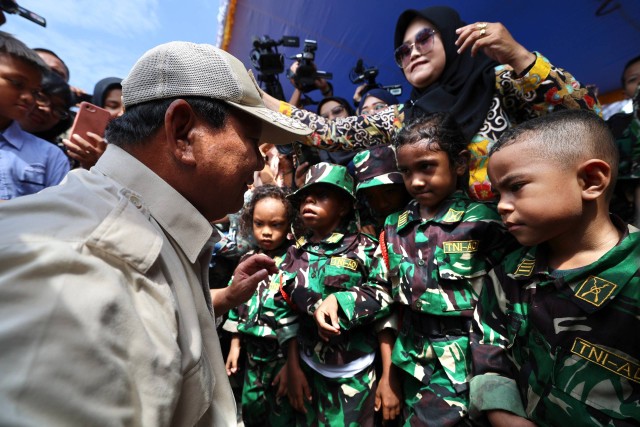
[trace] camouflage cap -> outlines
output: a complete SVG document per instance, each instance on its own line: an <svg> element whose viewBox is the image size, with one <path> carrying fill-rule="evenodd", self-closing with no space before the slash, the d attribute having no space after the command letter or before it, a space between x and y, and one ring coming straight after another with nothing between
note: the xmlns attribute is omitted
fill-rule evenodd
<svg viewBox="0 0 640 427"><path fill-rule="evenodd" d="M355 166L355 176L357 184L356 191L366 188L391 184L404 184L402 176L397 169L395 149L392 145L383 145L373 147L359 153L352 159Z"/></svg>
<svg viewBox="0 0 640 427"><path fill-rule="evenodd" d="M347 192L351 197L355 199L354 184L353 178L349 174L347 168L343 166L325 162L320 162L310 167L306 174L304 185L291 195L296 197L302 191L311 185L323 183L333 185Z"/></svg>

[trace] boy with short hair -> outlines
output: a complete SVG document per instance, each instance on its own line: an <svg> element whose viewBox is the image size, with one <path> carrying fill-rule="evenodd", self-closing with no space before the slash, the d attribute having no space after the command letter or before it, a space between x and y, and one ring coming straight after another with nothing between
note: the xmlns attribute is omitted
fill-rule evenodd
<svg viewBox="0 0 640 427"><path fill-rule="evenodd" d="M470 392L472 417L485 412L493 425L594 425L635 425L640 419L640 342L637 338L640 322L640 232L609 215L609 206L618 168L618 157L613 138L604 121L588 111L571 110L533 119L506 133L490 152L489 175L500 196L498 210L508 229L524 247L512 253L490 273L475 312L472 345L474 372Z"/></svg>
<svg viewBox="0 0 640 427"><path fill-rule="evenodd" d="M65 155L58 147L32 135L22 130L17 121L24 118L38 102L44 105L50 101L40 91L42 72L47 67L37 54L21 42L9 34L0 31L0 200L7 200L20 196L35 193L46 187L58 184L69 171L69 163Z"/></svg>

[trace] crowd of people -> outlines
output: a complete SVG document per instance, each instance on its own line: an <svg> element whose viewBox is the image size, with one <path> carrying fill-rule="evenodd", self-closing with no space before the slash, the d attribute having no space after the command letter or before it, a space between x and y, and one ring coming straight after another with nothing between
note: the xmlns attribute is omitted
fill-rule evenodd
<svg viewBox="0 0 640 427"><path fill-rule="evenodd" d="M623 426L640 424L640 341L632 337L640 322L640 232L632 225L640 221L640 56L629 61L622 73L623 88L635 107L631 113L604 120L598 98L570 72L556 66L541 53L528 51L498 22L465 23L451 7L437 6L402 12L396 22L393 58L414 90L404 103L382 88L357 89L352 101L337 95L323 78L314 83L322 98L315 108L303 103L299 86L287 103L264 92L239 60L214 46L184 42L169 42L145 52L125 79L109 77L97 82L91 96L69 85L69 68L52 50L30 47L0 31L0 254L0 425L136 425L355 426L403 425L408 426ZM70 132L75 106L82 98L111 112L106 134Z"/></svg>

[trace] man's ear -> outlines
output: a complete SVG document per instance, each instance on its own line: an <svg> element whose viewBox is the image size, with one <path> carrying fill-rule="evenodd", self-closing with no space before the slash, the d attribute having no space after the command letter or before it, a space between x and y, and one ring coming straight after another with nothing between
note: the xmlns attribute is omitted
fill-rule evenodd
<svg viewBox="0 0 640 427"><path fill-rule="evenodd" d="M588 201L594 200L603 195L611 184L612 172L610 165L605 161L598 159L589 159L581 164L578 168L578 178L582 188L582 196L583 200Z"/></svg>
<svg viewBox="0 0 640 427"><path fill-rule="evenodd" d="M191 106L185 100L179 99L172 102L167 109L165 113L165 120L164 125L167 143L176 161L189 165L195 165L195 157L193 148L193 139L196 134L192 131L197 121L197 117Z"/></svg>
<svg viewBox="0 0 640 427"><path fill-rule="evenodd" d="M455 171L458 176L463 176L466 172L469 166L470 156L470 152L467 150L463 150L459 152L454 165Z"/></svg>

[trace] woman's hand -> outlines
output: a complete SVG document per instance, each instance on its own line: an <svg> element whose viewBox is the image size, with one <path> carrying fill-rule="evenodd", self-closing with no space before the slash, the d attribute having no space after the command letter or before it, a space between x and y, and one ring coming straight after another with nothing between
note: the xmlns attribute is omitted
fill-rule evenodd
<svg viewBox="0 0 640 427"><path fill-rule="evenodd" d="M482 49L487 56L501 64L506 64L511 66L518 75L519 75L536 60L536 55L525 48L514 39L504 25L498 22L494 23L478 22L457 29L458 38L455 44L459 46L458 53L461 53L470 48L471 56L475 56L478 50Z"/></svg>
<svg viewBox="0 0 640 427"><path fill-rule="evenodd" d="M71 140L67 139L63 139L63 143L67 149L68 156L75 160L79 161L83 168L88 169L92 167L106 150L107 143L101 136L91 132L87 132L87 136L91 139L87 140L83 138L78 134L74 134L70 136Z"/></svg>

